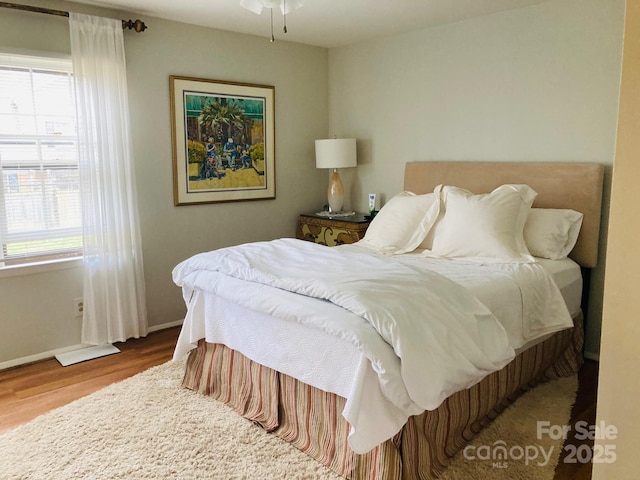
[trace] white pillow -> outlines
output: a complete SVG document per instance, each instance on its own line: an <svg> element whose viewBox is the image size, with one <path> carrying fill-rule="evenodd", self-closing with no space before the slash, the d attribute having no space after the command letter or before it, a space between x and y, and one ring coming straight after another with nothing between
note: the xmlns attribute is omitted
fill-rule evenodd
<svg viewBox="0 0 640 480"><path fill-rule="evenodd" d="M533 256L556 260L566 258L576 244L583 218L583 213L568 209L548 209L532 208L525 224L524 231L524 238L529 251Z"/></svg>
<svg viewBox="0 0 640 480"><path fill-rule="evenodd" d="M390 254L397 254L409 252L417 248L423 240L437 218L440 208L440 196L434 193L419 195L408 192L402 192L389 200L380 210L370 224L361 243L380 252Z"/></svg>
<svg viewBox="0 0 640 480"><path fill-rule="evenodd" d="M523 229L533 201L537 193L527 185L512 185L508 184L499 187L489 194L475 195L467 190L456 187L447 186L442 189L444 214L434 229L432 251L425 253L430 256L459 258L468 258L496 262L534 262L528 250L523 237Z"/></svg>

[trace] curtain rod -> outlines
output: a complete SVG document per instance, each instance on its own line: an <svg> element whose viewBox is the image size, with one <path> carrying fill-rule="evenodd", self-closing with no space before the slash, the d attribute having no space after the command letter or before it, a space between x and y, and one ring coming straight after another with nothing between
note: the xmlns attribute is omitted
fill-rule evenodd
<svg viewBox="0 0 640 480"><path fill-rule="evenodd" d="M60 16L69 17L69 12L66 11L56 10L7 2L0 2L0 8L6 8L53 15ZM141 20L137 19L134 22L130 19L126 21L122 19L122 27L130 30L134 30L137 32L142 32L148 27Z"/></svg>

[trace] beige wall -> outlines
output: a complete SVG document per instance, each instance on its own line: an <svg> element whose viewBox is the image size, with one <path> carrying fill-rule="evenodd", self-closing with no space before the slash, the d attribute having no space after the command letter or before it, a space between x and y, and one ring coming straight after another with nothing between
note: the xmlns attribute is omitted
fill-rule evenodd
<svg viewBox="0 0 640 480"><path fill-rule="evenodd" d="M406 161L439 160L555 161L597 162L608 165L607 178L613 163L621 60L624 0L553 0L536 5L433 28L415 31L374 42L329 50L329 98L330 134L358 137L359 155L357 173L348 172L343 177L354 207L364 209L367 192L379 192L387 199L402 189L403 167ZM594 271L587 325L587 350L594 356L598 354L605 252L603 248L599 267ZM606 227L601 238L604 247Z"/></svg>
<svg viewBox="0 0 640 480"><path fill-rule="evenodd" d="M427 159L463 160L584 161L608 164L607 187L614 151L621 56L624 0L551 0L541 4L338 49L327 50L198 27L147 17L149 28L144 34L125 33L133 136L150 325L174 323L184 315L183 301L169 276L174 265L195 252L247 241L293 235L297 213L317 208L323 202L328 175L314 168L313 139L333 135L358 137L359 167L341 172L347 192L346 208L366 209L365 193L377 192L388 198L401 189L404 162ZM276 87L277 200L173 207L168 88L170 74L270 84ZM73 298L81 295L81 269L53 272L19 280L0 277L0 362L78 344L80 335L77 319L73 318ZM0 46L67 53L69 49L67 19L0 9ZM587 348L591 354L598 354L604 271L604 247L599 268L594 273L589 311ZM131 15L53 0L33 0L31 4L128 19ZM42 287L53 293L45 309L37 294ZM52 328L57 336L46 334Z"/></svg>
<svg viewBox="0 0 640 480"><path fill-rule="evenodd" d="M271 44L268 39L193 26L144 16L149 29L143 33L125 32L129 94L149 318L151 327L183 319L185 310L179 289L171 281L171 270L180 261L197 252L239 243L294 235L298 213L321 207L326 189L325 172L315 169L314 139L326 137L328 129L328 50L280 41ZM271 85L275 86L276 164L276 200L174 207L173 202L171 130L169 104L169 74ZM75 269L0 279L0 363L74 345L80 342L80 325L73 313L73 299L82 295L82 270ZM69 49L68 20L62 17L0 9L0 47L67 53ZM29 2L35 5L127 19L132 15L63 2L50 0Z"/></svg>
<svg viewBox="0 0 640 480"><path fill-rule="evenodd" d="M638 380L638 344L640 336L640 308L637 297L640 286L640 257L638 243L640 236L640 216L637 211L640 200L638 185L640 177L640 3L635 0L627 2L624 44L624 51L616 154L613 172L607 270L605 282L601 358L596 423L616 426L618 433L617 438L603 438L596 440L597 448L613 449L617 457L614 463L595 463L593 470L593 480L637 478L640 470L640 409L637 404L640 393L640 384Z"/></svg>

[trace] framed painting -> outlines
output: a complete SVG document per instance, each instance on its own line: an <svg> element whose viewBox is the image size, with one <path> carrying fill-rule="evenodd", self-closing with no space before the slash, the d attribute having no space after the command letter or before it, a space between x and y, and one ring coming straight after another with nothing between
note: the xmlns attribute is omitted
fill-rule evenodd
<svg viewBox="0 0 640 480"><path fill-rule="evenodd" d="M274 86L238 83L187 77L170 76L173 157L174 201L175 206L204 203L267 199L275 199L275 161Z"/></svg>

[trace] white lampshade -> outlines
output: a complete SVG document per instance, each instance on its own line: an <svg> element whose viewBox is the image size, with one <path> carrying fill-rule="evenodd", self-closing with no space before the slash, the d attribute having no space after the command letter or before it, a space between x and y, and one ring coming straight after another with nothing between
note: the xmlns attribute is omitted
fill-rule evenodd
<svg viewBox="0 0 640 480"><path fill-rule="evenodd" d="M316 168L330 168L334 170L329 183L327 193L329 208L329 212L341 212L343 204L344 194L344 188L338 173L337 168L357 167L356 144L356 140L352 138L348 139L324 139L315 141L316 155Z"/></svg>
<svg viewBox="0 0 640 480"><path fill-rule="evenodd" d="M345 168L357 166L356 145L356 139L351 138L345 139L323 139L315 141L316 161L316 168Z"/></svg>

